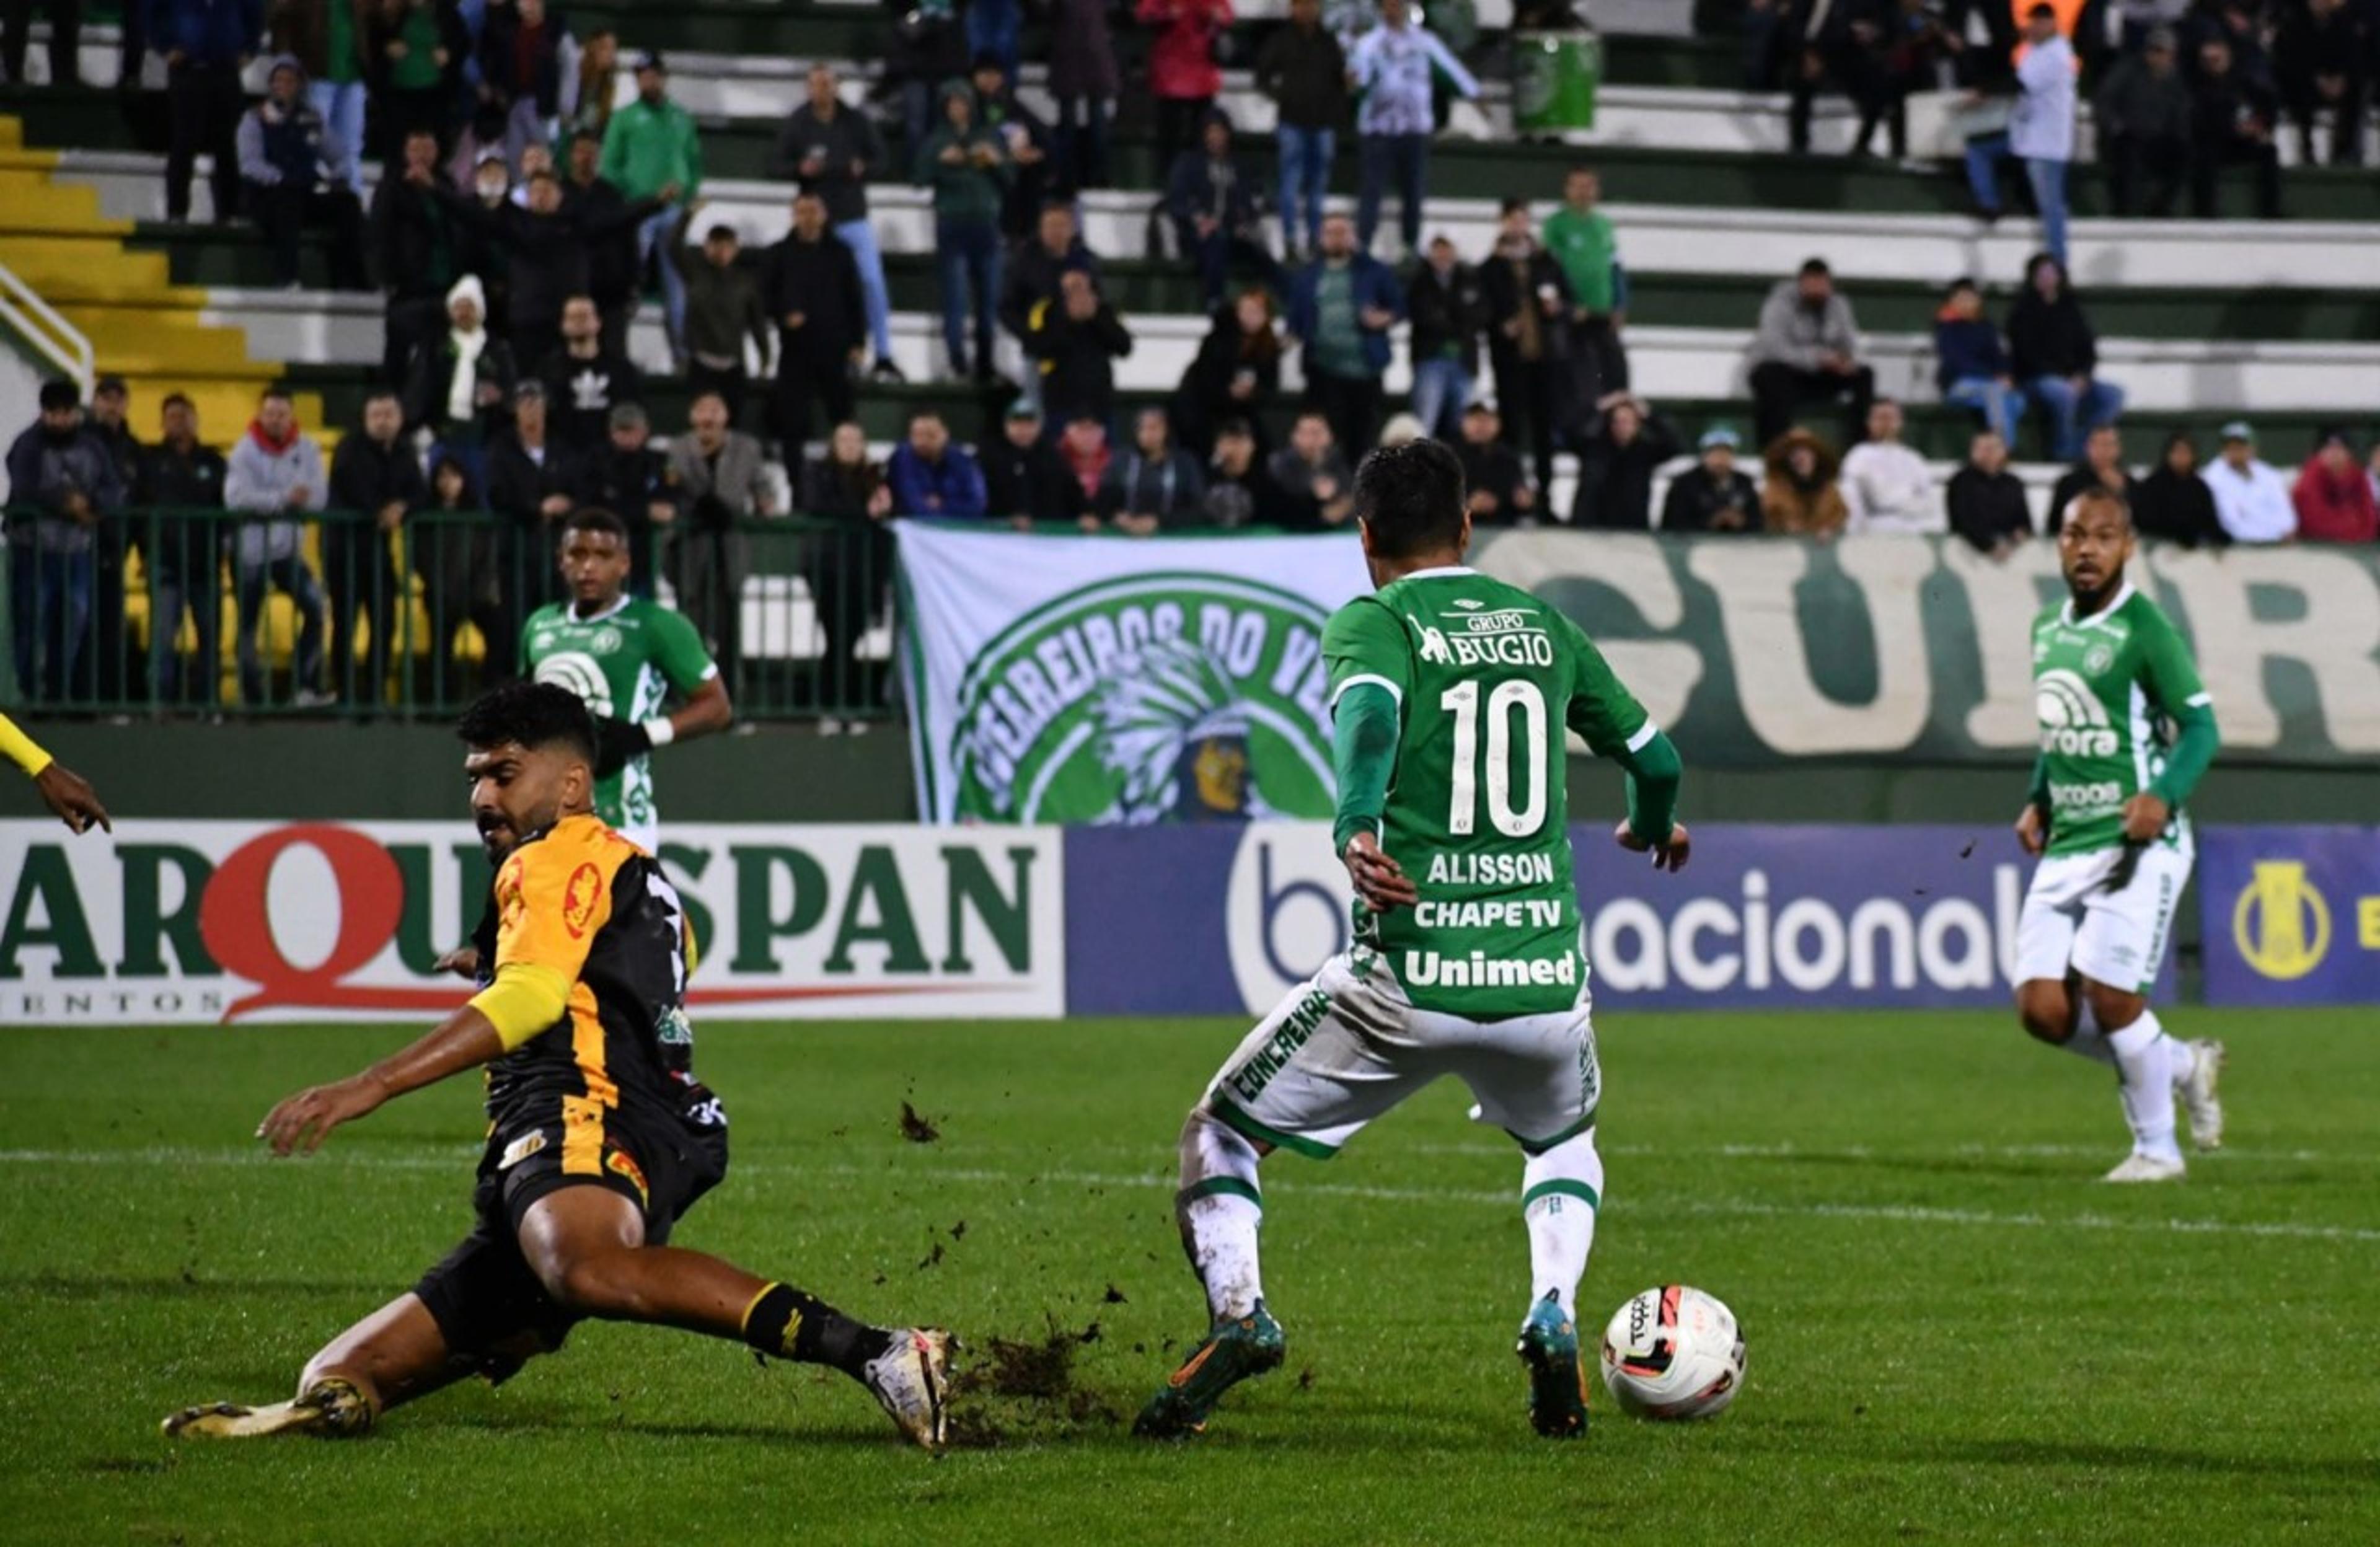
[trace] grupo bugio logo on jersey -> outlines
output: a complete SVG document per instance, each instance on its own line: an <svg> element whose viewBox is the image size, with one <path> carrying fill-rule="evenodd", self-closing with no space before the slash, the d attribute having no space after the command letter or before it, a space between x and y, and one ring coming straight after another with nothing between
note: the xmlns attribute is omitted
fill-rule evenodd
<svg viewBox="0 0 2380 1547"><path fill-rule="evenodd" d="M1116 579L1082 587L1018 616L978 653L960 684L951 741L960 819L1056 823L1148 823L1330 815L1333 788L1321 640L1326 612L1305 596L1258 582L1196 573L1160 573Z"/></svg>

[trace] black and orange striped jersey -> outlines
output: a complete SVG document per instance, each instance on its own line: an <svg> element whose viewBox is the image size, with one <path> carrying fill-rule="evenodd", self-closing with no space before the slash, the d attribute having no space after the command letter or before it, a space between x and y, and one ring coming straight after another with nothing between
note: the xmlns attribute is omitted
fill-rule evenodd
<svg viewBox="0 0 2380 1547"><path fill-rule="evenodd" d="M693 950L681 902L655 859L592 815L569 816L518 844L499 869L478 941L483 978L492 978L516 964L558 975L568 986L565 1009L553 1024L500 1056L488 1066L487 1112L496 1128L545 1117L554 1101L598 1117L605 1108L678 1121L693 1090L691 1027L683 1002Z"/></svg>

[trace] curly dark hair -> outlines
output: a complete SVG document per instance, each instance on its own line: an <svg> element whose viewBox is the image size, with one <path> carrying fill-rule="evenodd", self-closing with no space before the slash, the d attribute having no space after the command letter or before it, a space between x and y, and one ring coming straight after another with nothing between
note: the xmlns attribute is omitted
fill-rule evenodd
<svg viewBox="0 0 2380 1547"><path fill-rule="evenodd" d="M560 747L584 759L590 768L599 761L599 747L594 723L583 700L559 685L524 680L505 684L484 694L465 712L455 726L458 738L472 749L484 750L515 744L531 750Z"/></svg>

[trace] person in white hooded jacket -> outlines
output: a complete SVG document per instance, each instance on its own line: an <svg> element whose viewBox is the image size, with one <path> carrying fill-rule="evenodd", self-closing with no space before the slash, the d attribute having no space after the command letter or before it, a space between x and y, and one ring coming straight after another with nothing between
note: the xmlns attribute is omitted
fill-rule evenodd
<svg viewBox="0 0 2380 1547"><path fill-rule="evenodd" d="M320 512L325 506L327 478L319 443L298 428L294 406L288 393L273 387L263 393L256 417L228 454L224 493L225 508L268 518L240 521L234 546L238 625L236 646L243 701L252 708L267 703L267 683L257 636L269 587L290 596L298 622L292 703L298 708L315 708L334 700L321 687L323 599L317 579L303 555L300 513Z"/></svg>
<svg viewBox="0 0 2380 1547"><path fill-rule="evenodd" d="M1869 409L1866 439L1845 455L1840 467L1840 489L1848 512L1847 532L1940 533L1947 530L1947 506L1924 457L1900 440L1904 414L1898 401L1881 397Z"/></svg>

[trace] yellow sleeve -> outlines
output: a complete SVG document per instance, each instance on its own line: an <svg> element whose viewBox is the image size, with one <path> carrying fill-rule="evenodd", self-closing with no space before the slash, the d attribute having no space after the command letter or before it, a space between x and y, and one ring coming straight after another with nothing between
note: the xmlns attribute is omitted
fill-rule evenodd
<svg viewBox="0 0 2380 1547"><path fill-rule="evenodd" d="M37 777L55 761L52 756L22 732L6 714L0 714L0 753L18 765L30 777Z"/></svg>
<svg viewBox="0 0 2380 1547"><path fill-rule="evenodd" d="M498 968L495 981L470 1000L471 1006L479 1008L498 1032L502 1045L509 1053L554 1026L565 1013L571 985L568 978L550 968L516 962Z"/></svg>

